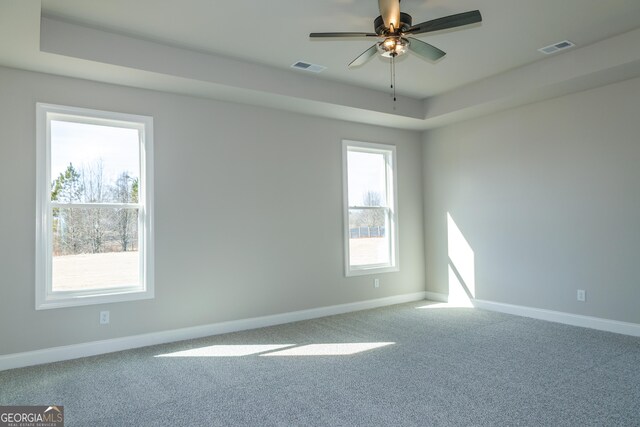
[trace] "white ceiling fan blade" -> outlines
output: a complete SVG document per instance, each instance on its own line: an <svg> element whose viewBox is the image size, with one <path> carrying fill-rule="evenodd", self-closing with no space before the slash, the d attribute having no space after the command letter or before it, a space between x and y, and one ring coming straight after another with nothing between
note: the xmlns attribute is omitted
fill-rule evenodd
<svg viewBox="0 0 640 427"><path fill-rule="evenodd" d="M391 29L393 26L393 29L398 29L400 22L400 0L378 0L380 13L383 19L386 28Z"/></svg>

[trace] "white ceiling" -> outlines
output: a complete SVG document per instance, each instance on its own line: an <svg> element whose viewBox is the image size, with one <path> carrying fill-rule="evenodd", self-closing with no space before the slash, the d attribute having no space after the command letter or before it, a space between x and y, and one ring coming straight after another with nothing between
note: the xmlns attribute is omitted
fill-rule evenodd
<svg viewBox="0 0 640 427"><path fill-rule="evenodd" d="M358 69L348 70L347 64L372 44L374 40L310 40L307 33L329 31L373 31L373 19L379 14L376 0L337 0L315 1L285 0L256 1L184 0L0 0L0 65L157 89L163 87L172 92L197 93L212 97L229 98L239 94L224 94L221 85L260 93L255 103L269 105L268 93L323 104L306 110L328 110L330 106L368 111L362 104L373 99L387 99L389 88L389 62L378 57ZM448 55L435 64L408 53L397 62L397 90L404 96L395 107L373 109L392 117L400 117L395 124L391 118L353 119L411 128L429 127L401 121L429 119L429 104L453 103L455 94L498 76L531 75L521 72L540 60L539 69L552 73L562 63L538 52L538 48L566 39L574 42L587 61L598 55L600 64L612 53L586 47L608 40L620 40L612 49L634 44L618 36L640 28L640 0L634 0L421 0L403 0L400 9L413 16L414 23L479 8L483 16L483 23L458 30L421 35L421 39L446 51ZM311 95L295 88L276 90L273 81L258 89L253 82L226 81L220 76L216 80L159 69L151 69L152 65L139 66L118 58L114 51L109 58L78 54L81 49L89 50L91 46L78 46L73 53L65 47L46 49L39 47L40 15L62 22L73 23L126 36L118 41L142 39L182 51L204 53L214 62L255 71L255 75L277 74L287 81L325 91L325 95ZM298 59L326 66L327 70L317 75L289 69ZM633 72L621 73L625 77L633 77L640 56L620 58L612 67L634 64ZM339 99L345 84L356 87L350 93L354 100ZM408 109L424 103L424 110L417 114L403 113L403 101ZM60 35L61 27L43 35L43 43ZM248 92L241 102L251 102ZM344 111L334 114L344 116Z"/></svg>

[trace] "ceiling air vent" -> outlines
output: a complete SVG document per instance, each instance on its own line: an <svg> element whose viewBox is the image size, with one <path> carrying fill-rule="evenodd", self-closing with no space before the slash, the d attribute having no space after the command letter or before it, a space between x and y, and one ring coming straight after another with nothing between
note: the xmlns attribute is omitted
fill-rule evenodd
<svg viewBox="0 0 640 427"><path fill-rule="evenodd" d="M573 43L567 40L565 40L560 42L538 49L541 52L545 54L552 54L562 50L564 50L572 47L576 45Z"/></svg>
<svg viewBox="0 0 640 427"><path fill-rule="evenodd" d="M317 73L321 72L327 68L321 65L313 64L301 61L299 61L291 65L291 67L296 69L313 72Z"/></svg>

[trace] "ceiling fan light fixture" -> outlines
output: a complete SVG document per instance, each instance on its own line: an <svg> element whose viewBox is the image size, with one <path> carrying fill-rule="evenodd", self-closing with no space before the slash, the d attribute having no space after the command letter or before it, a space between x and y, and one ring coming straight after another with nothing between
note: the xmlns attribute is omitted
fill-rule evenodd
<svg viewBox="0 0 640 427"><path fill-rule="evenodd" d="M399 56L407 52L410 44L409 40L401 37L389 37L380 42L377 44L377 48L381 55L388 58L393 57Z"/></svg>

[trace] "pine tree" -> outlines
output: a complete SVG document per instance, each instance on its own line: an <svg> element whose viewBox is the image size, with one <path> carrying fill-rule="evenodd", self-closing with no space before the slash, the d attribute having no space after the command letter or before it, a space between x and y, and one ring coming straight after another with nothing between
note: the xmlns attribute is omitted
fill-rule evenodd
<svg viewBox="0 0 640 427"><path fill-rule="evenodd" d="M82 218L81 213L72 208L61 208L55 207L53 213L54 241L54 252L64 254L76 254L81 252L82 246ZM64 172L60 173L58 177L53 181L51 188L51 201L62 203L70 203L82 201L83 188L80 174L74 167L71 162Z"/></svg>
<svg viewBox="0 0 640 427"><path fill-rule="evenodd" d="M83 190L80 173L75 168L71 162L65 171L59 174L52 184L51 196L51 200L63 203L71 203L81 201Z"/></svg>

